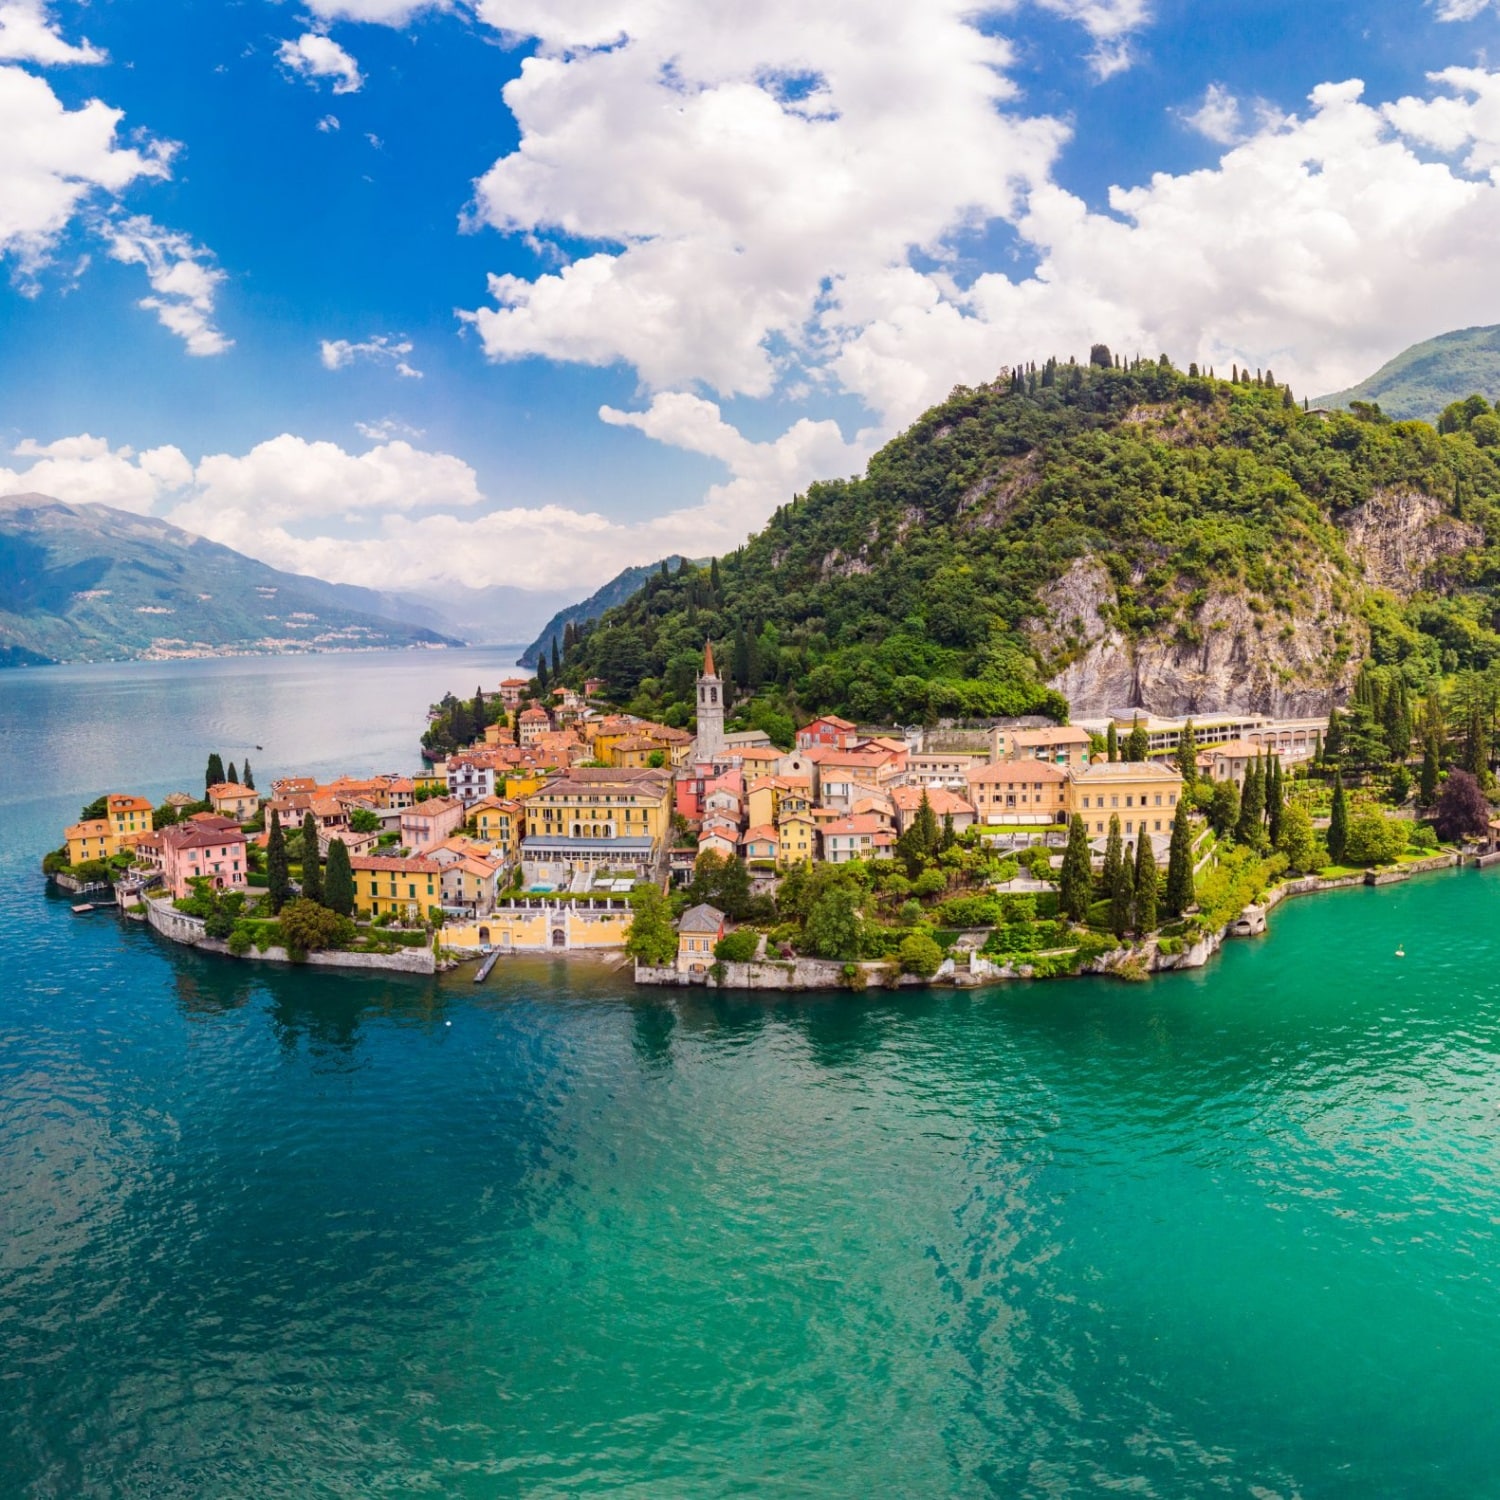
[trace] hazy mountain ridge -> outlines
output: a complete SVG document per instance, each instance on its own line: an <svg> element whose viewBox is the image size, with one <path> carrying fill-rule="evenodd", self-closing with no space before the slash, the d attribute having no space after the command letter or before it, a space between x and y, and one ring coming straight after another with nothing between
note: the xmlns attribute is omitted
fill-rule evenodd
<svg viewBox="0 0 1500 1500"><path fill-rule="evenodd" d="M42 494L0 496L0 666L225 654L259 654L464 644L459 638L402 615L399 606L373 591L283 572L160 520L99 505L69 505Z"/></svg>
<svg viewBox="0 0 1500 1500"><path fill-rule="evenodd" d="M1409 347L1363 381L1346 390L1315 399L1313 406L1346 408L1354 401L1376 402L1386 414L1398 419L1436 420L1444 407L1477 392L1493 401L1500 393L1500 324L1452 331Z"/></svg>
<svg viewBox="0 0 1500 1500"><path fill-rule="evenodd" d="M567 624L579 626L598 620L607 610L625 603L638 592L650 578L660 573L662 562L627 568L583 601L565 606L557 611L520 658L520 666L535 667L542 653L549 652L554 638L561 649ZM675 569L682 560L677 554L664 560L668 567Z"/></svg>

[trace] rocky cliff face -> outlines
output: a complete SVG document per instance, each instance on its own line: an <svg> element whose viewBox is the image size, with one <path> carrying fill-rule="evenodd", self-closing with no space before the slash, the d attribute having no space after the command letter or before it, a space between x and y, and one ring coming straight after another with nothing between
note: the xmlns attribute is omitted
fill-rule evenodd
<svg viewBox="0 0 1500 1500"><path fill-rule="evenodd" d="M1362 569L1365 580L1371 587L1386 589L1405 600L1424 586L1441 586L1455 557L1484 544L1480 528L1447 515L1436 499L1411 489L1381 489L1341 519L1350 556Z"/></svg>
<svg viewBox="0 0 1500 1500"><path fill-rule="evenodd" d="M1342 696L1351 684L1368 639L1363 624L1337 607L1332 575L1304 580L1310 607L1293 616L1256 609L1242 593L1213 590L1172 635L1129 638L1114 622L1118 598L1112 578L1097 558L1077 559L1062 577L1042 593L1047 616L1029 631L1035 649L1054 669L1048 683L1067 697L1075 718L1136 706L1164 716L1234 711L1297 715L1326 712L1332 694Z"/></svg>

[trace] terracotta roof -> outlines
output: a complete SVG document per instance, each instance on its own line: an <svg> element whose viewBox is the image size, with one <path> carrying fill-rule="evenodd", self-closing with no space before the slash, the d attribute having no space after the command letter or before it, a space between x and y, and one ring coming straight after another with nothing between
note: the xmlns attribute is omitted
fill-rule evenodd
<svg viewBox="0 0 1500 1500"><path fill-rule="evenodd" d="M107 799L107 806L111 812L142 811L152 811L152 804L148 799L134 794L110 794Z"/></svg>
<svg viewBox="0 0 1500 1500"><path fill-rule="evenodd" d="M822 830L824 836L835 835L876 834L888 831L887 825L880 819L873 815L866 814L839 818L825 824Z"/></svg>
<svg viewBox="0 0 1500 1500"><path fill-rule="evenodd" d="M177 849L200 848L246 842L245 835L238 825L231 824L227 827L216 827L200 823L189 822L168 828L162 832L163 846Z"/></svg>
<svg viewBox="0 0 1500 1500"><path fill-rule="evenodd" d="M433 874L440 873L440 866L435 862L424 857L400 858L376 856L351 856L351 869L377 872Z"/></svg>
<svg viewBox="0 0 1500 1500"><path fill-rule="evenodd" d="M1222 757L1251 759L1264 752L1262 747L1243 739L1239 739L1208 747L1215 757Z"/></svg>
<svg viewBox="0 0 1500 1500"><path fill-rule="evenodd" d="M1016 732L1010 739L1011 745L1024 748L1032 748L1051 745L1065 745L1069 744L1088 745L1091 741L1089 733L1078 726L1055 726L1050 728Z"/></svg>
<svg viewBox="0 0 1500 1500"><path fill-rule="evenodd" d="M231 798L258 797L258 793L252 788L247 787L242 784L225 782L212 785L207 790L207 794L210 800Z"/></svg>
<svg viewBox="0 0 1500 1500"><path fill-rule="evenodd" d="M431 798L402 810L401 815L403 822L412 817L428 817L443 814L457 809L461 809L462 805L458 800L449 798Z"/></svg>
<svg viewBox="0 0 1500 1500"><path fill-rule="evenodd" d="M779 842L779 834L776 828L770 825L761 825L747 830L740 838L741 844L760 840Z"/></svg>
<svg viewBox="0 0 1500 1500"><path fill-rule="evenodd" d="M963 798L943 788L926 789L929 804L935 814L941 817L948 813L958 814L975 812L973 806ZM923 787L904 786L893 789L890 795L896 806L904 811L915 811L920 808Z"/></svg>
<svg viewBox="0 0 1500 1500"><path fill-rule="evenodd" d="M105 819L87 820L71 826L65 830L65 837L69 839L109 835L112 831L111 825L106 818Z"/></svg>
<svg viewBox="0 0 1500 1500"><path fill-rule="evenodd" d="M845 730L852 730L858 728L855 724L836 715L826 713L811 721L803 729L810 729L820 724Z"/></svg>
<svg viewBox="0 0 1500 1500"><path fill-rule="evenodd" d="M967 773L968 784L1007 784L1043 782L1066 782L1069 774L1064 769L1042 761L1014 760L995 763L975 768Z"/></svg>
<svg viewBox="0 0 1500 1500"><path fill-rule="evenodd" d="M1074 780L1079 783L1139 780L1169 780L1181 782L1181 773L1173 766L1157 762L1096 762L1074 774Z"/></svg>

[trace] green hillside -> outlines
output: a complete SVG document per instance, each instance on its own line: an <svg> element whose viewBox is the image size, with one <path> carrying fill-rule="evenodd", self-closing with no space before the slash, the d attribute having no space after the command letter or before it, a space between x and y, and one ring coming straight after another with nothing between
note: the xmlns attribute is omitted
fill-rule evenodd
<svg viewBox="0 0 1500 1500"><path fill-rule="evenodd" d="M664 569L678 566L683 559L675 555L660 563L626 568L585 600L562 608L550 619L519 659L519 664L525 667L535 667L544 652L550 653L555 641L560 651L570 624L577 628L596 620L608 610L624 603L640 590L651 577Z"/></svg>
<svg viewBox="0 0 1500 1500"><path fill-rule="evenodd" d="M1412 683L1500 658L1495 616L1500 578L1500 453L1482 419L1446 436L1423 423L1306 414L1283 387L1225 383L1148 360L1128 369L1047 363L977 389L961 388L873 457L863 478L822 482L781 508L761 534L708 569L684 564L603 617L566 656L565 677L602 676L613 698L682 725L691 721L694 676L708 636L739 687L741 717L784 735L792 718L829 710L883 722L1099 709L1133 702L1163 713L1225 708L1314 712L1346 693L1362 658L1399 664Z"/></svg>
<svg viewBox="0 0 1500 1500"><path fill-rule="evenodd" d="M370 591L283 572L158 520L98 505L67 505L47 497L31 494L0 497L0 666L221 654L261 654L462 644L424 625L394 617L382 597Z"/></svg>
<svg viewBox="0 0 1500 1500"><path fill-rule="evenodd" d="M1395 418L1434 421L1446 406L1477 392L1492 400L1500 396L1500 325L1452 331L1408 348L1362 382L1347 390L1316 399L1314 406L1348 408L1353 401L1377 402L1385 413Z"/></svg>

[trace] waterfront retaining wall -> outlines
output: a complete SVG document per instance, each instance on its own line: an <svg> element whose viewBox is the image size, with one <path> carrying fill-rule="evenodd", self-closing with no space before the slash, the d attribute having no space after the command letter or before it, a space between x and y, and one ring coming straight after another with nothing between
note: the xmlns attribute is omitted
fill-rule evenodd
<svg viewBox="0 0 1500 1500"><path fill-rule="evenodd" d="M288 964L294 962L285 948L272 946L262 951L253 948L244 955L232 954L225 942L207 937L204 920L177 911L169 901L148 901L146 918L151 928L170 941L229 958ZM403 948L390 954L339 951L335 950L310 952L300 964L310 967L431 975L436 972L435 956L431 948Z"/></svg>

